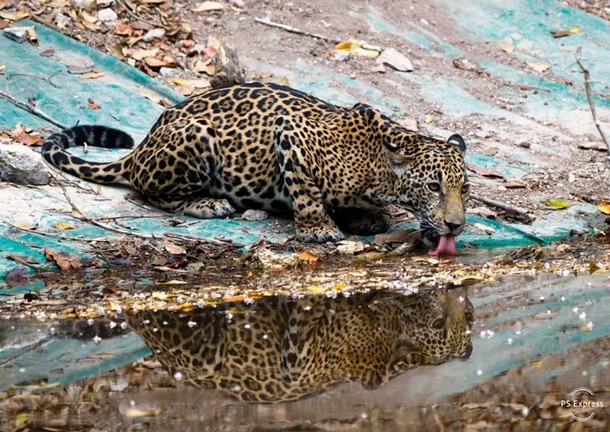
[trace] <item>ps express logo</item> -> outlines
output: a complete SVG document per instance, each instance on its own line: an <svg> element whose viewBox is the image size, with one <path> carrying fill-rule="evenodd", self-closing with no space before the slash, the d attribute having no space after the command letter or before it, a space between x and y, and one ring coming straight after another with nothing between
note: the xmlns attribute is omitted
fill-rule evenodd
<svg viewBox="0 0 610 432"><path fill-rule="evenodd" d="M562 400L559 402L561 407L570 409L570 417L577 421L587 421L592 419L595 414L595 409L604 407L604 402L595 400L595 393L591 390L585 387L581 387L574 390L570 393L570 399Z"/></svg>

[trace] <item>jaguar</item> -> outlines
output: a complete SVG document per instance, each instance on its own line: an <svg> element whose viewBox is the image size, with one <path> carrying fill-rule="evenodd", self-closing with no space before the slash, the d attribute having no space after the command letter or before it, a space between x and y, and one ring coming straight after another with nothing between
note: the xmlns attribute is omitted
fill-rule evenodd
<svg viewBox="0 0 610 432"><path fill-rule="evenodd" d="M468 359L472 352L471 329L474 318L474 309L468 298L467 288L460 287L451 289L439 288L429 292L408 295L390 291L375 291L331 298L324 295L310 296L297 299L280 295L262 298L253 302L230 302L196 309L188 312L162 310L129 312L126 317L129 327L141 337L163 366L186 382L200 388L218 390L239 400L254 402L274 402L298 400L324 392L341 383L358 382L368 389L377 388L411 368L422 365L436 365L456 359Z"/></svg>
<svg viewBox="0 0 610 432"><path fill-rule="evenodd" d="M127 183L153 205L166 211L180 211L198 218L223 218L232 215L236 210L259 209L275 212L291 212L295 219L297 239L304 242L338 241L345 238L344 231L357 234L374 234L386 231L391 223L383 209L393 202L410 210L420 222L422 234L432 254L455 254L455 237L463 230L465 223L465 205L470 189L464 165L466 145L461 135L454 134L446 141L408 130L373 107L360 103L348 108L333 105L303 92L282 85L252 82L211 90L194 96L164 111L139 146L123 158L107 163L87 161L67 151L68 147L88 145L109 148L134 148L132 136L122 131L101 125L80 125L49 135L42 147L42 155L46 161L63 171L89 181L104 184Z"/></svg>

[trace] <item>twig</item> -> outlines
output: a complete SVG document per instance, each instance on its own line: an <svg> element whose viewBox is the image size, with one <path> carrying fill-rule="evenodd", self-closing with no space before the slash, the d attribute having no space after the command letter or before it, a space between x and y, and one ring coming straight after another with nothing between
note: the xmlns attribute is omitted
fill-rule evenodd
<svg viewBox="0 0 610 432"><path fill-rule="evenodd" d="M590 73L588 69L582 61L581 55L582 51L581 47L578 47L576 51L575 56L576 61L580 68L583 74L584 78L584 85L588 101L593 119L596 127L600 134L603 141L606 145L608 149L608 152L610 152L610 142L606 136L597 117L596 110L593 98L593 95L590 83Z"/></svg>
<svg viewBox="0 0 610 432"><path fill-rule="evenodd" d="M0 90L0 96L8 100L12 103L25 110L57 126L62 129L66 129L69 127L59 122L58 122L43 112L37 109L32 107L27 104Z"/></svg>
<svg viewBox="0 0 610 432"><path fill-rule="evenodd" d="M336 44L342 42L338 40L330 38L321 34L311 33L286 25L274 22L267 18L264 19L260 18L254 18L255 22L272 27L278 28L296 34L311 37L316 39L323 40L330 43Z"/></svg>
<svg viewBox="0 0 610 432"><path fill-rule="evenodd" d="M12 77L21 76L38 79L48 82L50 85L56 88L61 88L52 81L55 76L56 75L61 72L61 68L53 73L48 77L43 77L35 75L28 74L22 73L12 73L6 74L8 80L12 79Z"/></svg>
<svg viewBox="0 0 610 432"><path fill-rule="evenodd" d="M158 236L147 234L136 233L132 231L119 228L116 228L101 222L98 220L89 216L74 203L69 195L65 186L59 180L51 171L50 173L59 184L67 201L74 213L79 214L78 219L112 232L120 234L132 236L145 239L158 239ZM229 241L212 238L205 238L187 235L168 233L164 233L164 237L169 237L191 242L195 242L208 243L213 245L222 246L231 245L237 247L241 247L242 245L233 244Z"/></svg>
<svg viewBox="0 0 610 432"><path fill-rule="evenodd" d="M162 24L157 23L153 22L141 17L131 10L123 0L117 0L117 1L126 11L133 18L137 20L148 24L151 25L156 28L162 26Z"/></svg>
<svg viewBox="0 0 610 432"><path fill-rule="evenodd" d="M488 205L503 209L505 210L514 212L521 215L527 215L529 210L519 207L510 205L506 203L502 202L471 194L470 197L475 200L479 201Z"/></svg>
<svg viewBox="0 0 610 432"><path fill-rule="evenodd" d="M1 222L15 229L35 235L39 235L54 238L61 240L72 241L77 241L89 243L93 242L106 241L110 242L110 240L108 239L101 240L100 238L91 239L87 239L79 237L74 237L39 231L18 226L6 220L4 220Z"/></svg>

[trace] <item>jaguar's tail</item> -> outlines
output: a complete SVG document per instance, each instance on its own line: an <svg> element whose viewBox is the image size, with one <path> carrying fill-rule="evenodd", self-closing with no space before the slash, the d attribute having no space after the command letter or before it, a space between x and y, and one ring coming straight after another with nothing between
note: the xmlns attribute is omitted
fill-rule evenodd
<svg viewBox="0 0 610 432"><path fill-rule="evenodd" d="M107 163L87 161L71 154L65 150L70 147L90 145L95 147L112 148L134 148L134 139L125 132L104 126L92 125L79 125L51 135L43 144L41 154L46 161L63 171L83 179L97 183L117 183L127 179L132 163L132 153L116 161Z"/></svg>

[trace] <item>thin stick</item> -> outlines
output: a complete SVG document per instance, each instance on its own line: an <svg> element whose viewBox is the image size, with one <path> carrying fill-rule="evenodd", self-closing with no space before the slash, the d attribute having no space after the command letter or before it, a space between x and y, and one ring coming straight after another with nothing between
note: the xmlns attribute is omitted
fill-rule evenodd
<svg viewBox="0 0 610 432"><path fill-rule="evenodd" d="M470 196L471 198L486 204L492 206L517 213L517 214L524 215L528 214L528 210L520 207L510 205L506 203L494 200L471 194Z"/></svg>
<svg viewBox="0 0 610 432"><path fill-rule="evenodd" d="M311 33L286 25L278 23L272 21L267 18L264 19L260 18L254 18L255 22L272 27L278 28L295 34L311 37L316 39L323 40L327 42L336 44L342 42L338 40L330 38L321 34Z"/></svg>
<svg viewBox="0 0 610 432"><path fill-rule="evenodd" d="M133 18L137 20L148 24L153 26L154 27L161 27L162 25L163 24L156 23L143 18L138 15L128 7L126 3L121 0L117 0L117 1L126 11Z"/></svg>
<svg viewBox="0 0 610 432"><path fill-rule="evenodd" d="M590 84L590 73L588 69L582 61L581 55L582 51L581 47L578 47L576 51L575 56L576 61L580 68L583 74L584 78L584 85L587 97L591 112L595 125L608 149L608 152L610 152L610 142L606 136L597 117L596 110L593 98L593 93Z"/></svg>
<svg viewBox="0 0 610 432"><path fill-rule="evenodd" d="M67 129L69 127L59 122L58 122L43 112L35 108L33 108L27 104L17 99L1 90L0 91L0 96L8 100L12 103L25 110L63 129Z"/></svg>

